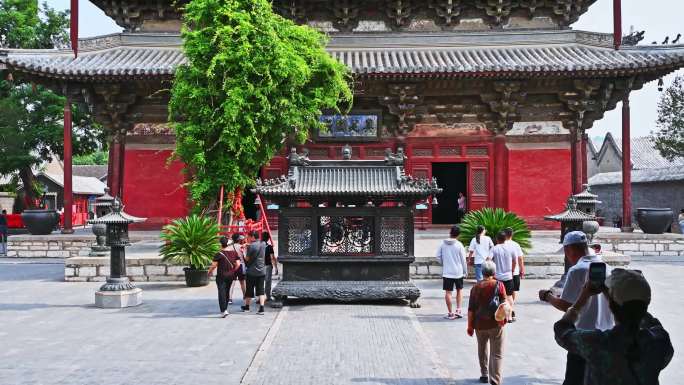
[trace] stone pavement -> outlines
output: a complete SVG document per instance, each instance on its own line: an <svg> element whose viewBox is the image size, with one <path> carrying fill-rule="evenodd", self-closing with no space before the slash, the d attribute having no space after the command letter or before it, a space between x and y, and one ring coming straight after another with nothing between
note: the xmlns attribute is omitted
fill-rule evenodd
<svg viewBox="0 0 684 385"><path fill-rule="evenodd" d="M61 283L61 264L16 263L7 259L0 259L0 384L22 385L27 384L154 384L387 384L410 385L435 384L476 384L479 373L474 339L466 336L464 320L448 321L442 318L445 311L439 280L417 281L423 292L420 310L390 303L352 304L334 304L295 301L280 312L270 309L264 317L252 314L233 314L226 319L216 318L215 286L190 289L179 283L143 283L145 303L141 307L121 310L104 310L93 308L93 294L99 283ZM537 289L548 286L553 282L546 280L523 281L524 292L517 308L519 321L507 327L507 343L504 361L504 377L506 385L561 384L565 355L552 338L552 325L562 314L535 299ZM676 327L684 317L684 300L679 294L679 281L684 272L684 259L657 262L646 258L634 262L632 267L642 269L654 288L652 311L670 332L675 348L674 360L661 376L661 384L684 384L677 370L684 362L679 350L684 340L684 331Z"/></svg>

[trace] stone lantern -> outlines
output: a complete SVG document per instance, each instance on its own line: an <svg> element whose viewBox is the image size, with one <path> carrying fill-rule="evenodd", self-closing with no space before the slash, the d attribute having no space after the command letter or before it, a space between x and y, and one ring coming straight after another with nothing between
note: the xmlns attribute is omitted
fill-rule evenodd
<svg viewBox="0 0 684 385"><path fill-rule="evenodd" d="M583 231L583 223L586 221L593 221L597 218L593 215L588 214L578 209L576 199L572 196L567 200L566 210L559 214L543 217L547 220L556 221L561 223L561 230L560 243L562 243L565 235L569 232L574 231Z"/></svg>
<svg viewBox="0 0 684 385"><path fill-rule="evenodd" d="M573 195L573 198L575 198L577 205L577 209L589 215L596 216L596 206L602 202L597 199L598 195L592 193L588 184L583 185L584 190L577 194Z"/></svg>
<svg viewBox="0 0 684 385"><path fill-rule="evenodd" d="M89 221L93 225L101 224L105 226L105 244L110 247L110 273L106 282L95 295L95 303L97 307L106 308L119 308L136 306L142 303L142 290L136 287L128 278L126 274L125 247L129 245L128 224L142 222L147 219L134 217L123 212L123 206L118 198L114 198L111 208L111 212L99 218Z"/></svg>
<svg viewBox="0 0 684 385"><path fill-rule="evenodd" d="M106 239L106 226L102 223L94 223L92 226L92 231L96 238L96 243L91 246L90 256L95 257L101 257L109 255L109 247L105 245ZM97 198L94 203L96 218L100 218L110 213L111 211L112 204L115 198L109 194L109 188L104 188L105 194Z"/></svg>

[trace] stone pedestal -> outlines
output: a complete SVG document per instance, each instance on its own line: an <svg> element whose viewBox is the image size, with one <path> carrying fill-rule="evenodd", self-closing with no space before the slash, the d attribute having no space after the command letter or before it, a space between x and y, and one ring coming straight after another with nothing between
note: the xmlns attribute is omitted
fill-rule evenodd
<svg viewBox="0 0 684 385"><path fill-rule="evenodd" d="M128 290L112 291L99 291L95 293L95 305L100 308L121 308L137 306L142 304L142 289L138 288Z"/></svg>

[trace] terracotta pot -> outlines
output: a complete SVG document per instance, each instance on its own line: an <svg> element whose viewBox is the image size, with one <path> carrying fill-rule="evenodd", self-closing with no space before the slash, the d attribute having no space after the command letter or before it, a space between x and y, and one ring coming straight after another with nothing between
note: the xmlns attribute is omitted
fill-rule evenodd
<svg viewBox="0 0 684 385"><path fill-rule="evenodd" d="M662 234L669 229L672 223L674 215L673 210L669 208L637 208L637 222L640 228L644 233L651 234Z"/></svg>
<svg viewBox="0 0 684 385"><path fill-rule="evenodd" d="M24 225L30 234L35 235L46 235L51 234L59 222L60 217L56 210L42 210L24 210L21 215L22 220Z"/></svg>

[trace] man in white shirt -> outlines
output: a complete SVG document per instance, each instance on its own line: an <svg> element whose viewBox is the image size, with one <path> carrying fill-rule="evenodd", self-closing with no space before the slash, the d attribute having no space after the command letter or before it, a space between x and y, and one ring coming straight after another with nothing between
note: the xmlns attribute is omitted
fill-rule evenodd
<svg viewBox="0 0 684 385"><path fill-rule="evenodd" d="M512 299L513 285L513 271L515 270L517 263L515 254L509 248L505 246L506 237L503 231L496 234L496 245L491 249L492 259L496 266L496 273L495 277L498 281L502 282L506 290L507 298L512 307L513 303Z"/></svg>
<svg viewBox="0 0 684 385"><path fill-rule="evenodd" d="M461 310L463 281L467 274L466 252L464 247L458 239L461 229L457 226L453 226L450 231L450 237L444 240L437 251L436 257L442 266L443 286L445 293L445 300L448 312L445 318L452 320L464 317ZM455 286L456 290L456 311L452 312L452 293Z"/></svg>
<svg viewBox="0 0 684 385"><path fill-rule="evenodd" d="M563 242L565 257L572 266L565 275L564 287L560 298L553 295L550 290L542 290L538 293L541 300L549 303L556 308L564 312L577 301L588 278L589 267L592 262L603 262L599 255L592 255L589 251L586 234L580 231L574 231L566 234ZM580 313L576 325L577 329L594 330L598 329L603 331L610 329L614 326L614 322L607 298L602 294L592 297ZM564 385L584 385L585 362L581 357L568 352ZM606 265L606 275L610 275L610 268Z"/></svg>
<svg viewBox="0 0 684 385"><path fill-rule="evenodd" d="M514 232L511 227L508 227L503 230L506 236L506 240L504 244L516 257L516 266L513 272L513 278L512 299L514 304L516 300L516 293L520 290L521 280L523 277L525 272L524 265L524 255L522 249L518 243L512 239ZM516 319L515 312L513 312L512 319L514 322Z"/></svg>

